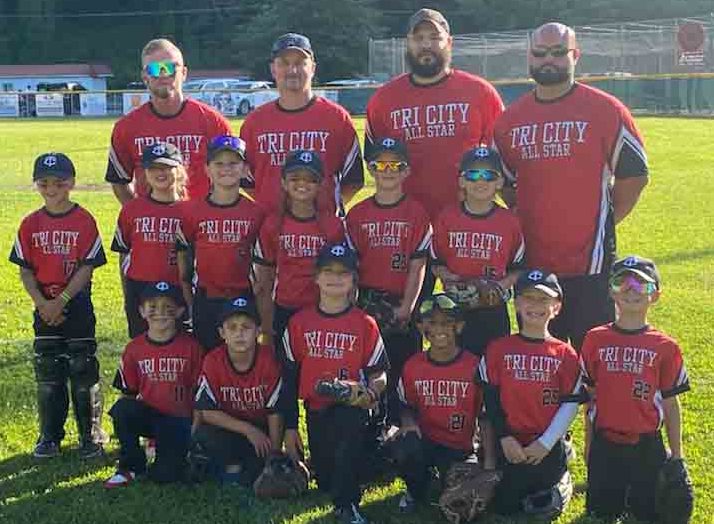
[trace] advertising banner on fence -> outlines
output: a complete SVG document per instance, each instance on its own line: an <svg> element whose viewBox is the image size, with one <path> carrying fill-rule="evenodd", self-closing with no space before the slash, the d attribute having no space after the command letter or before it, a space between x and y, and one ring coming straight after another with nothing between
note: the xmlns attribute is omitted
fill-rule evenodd
<svg viewBox="0 0 714 524"><path fill-rule="evenodd" d="M126 114L148 101L150 96L148 92L124 92L123 95L123 113Z"/></svg>
<svg viewBox="0 0 714 524"><path fill-rule="evenodd" d="M0 94L0 117L19 117L19 96L16 94Z"/></svg>
<svg viewBox="0 0 714 524"><path fill-rule="evenodd" d="M106 116L107 112L106 93L80 93L80 114L83 116Z"/></svg>
<svg viewBox="0 0 714 524"><path fill-rule="evenodd" d="M64 117L64 95L60 93L39 93L35 95L36 117Z"/></svg>
<svg viewBox="0 0 714 524"><path fill-rule="evenodd" d="M677 54L677 65L681 67L702 67L705 63L705 54L706 32L702 23L698 22L687 22L679 25L677 35L677 41L678 45Z"/></svg>

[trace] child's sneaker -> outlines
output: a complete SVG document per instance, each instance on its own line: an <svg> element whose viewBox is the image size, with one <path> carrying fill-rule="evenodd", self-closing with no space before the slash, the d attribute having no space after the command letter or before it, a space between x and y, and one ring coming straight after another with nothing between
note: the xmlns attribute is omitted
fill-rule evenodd
<svg viewBox="0 0 714 524"><path fill-rule="evenodd" d="M60 444L56 442L52 441L40 440L37 444L33 452L33 457L41 459L53 458L60 455Z"/></svg>
<svg viewBox="0 0 714 524"><path fill-rule="evenodd" d="M114 475L105 481L103 485L107 489L111 489L121 487L125 487L132 483L136 478L136 474L131 471L116 471Z"/></svg>
<svg viewBox="0 0 714 524"><path fill-rule="evenodd" d="M104 452L103 448L101 444L90 441L85 441L80 444L79 450L79 454L81 459L90 459L103 456Z"/></svg>
<svg viewBox="0 0 714 524"><path fill-rule="evenodd" d="M415 510L416 502L415 500L409 492L410 491L406 491L402 496L399 501L398 508L401 513L411 513Z"/></svg>
<svg viewBox="0 0 714 524"><path fill-rule="evenodd" d="M360 513L359 508L356 504L351 504L346 507L339 507L335 509L335 515L341 524L369 524L368 519L364 515Z"/></svg>

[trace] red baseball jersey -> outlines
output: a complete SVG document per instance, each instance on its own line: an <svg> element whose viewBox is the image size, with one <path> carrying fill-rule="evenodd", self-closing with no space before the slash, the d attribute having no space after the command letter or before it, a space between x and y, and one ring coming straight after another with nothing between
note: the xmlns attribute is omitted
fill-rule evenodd
<svg viewBox="0 0 714 524"><path fill-rule="evenodd" d="M278 101L263 104L248 115L240 130L240 136L246 143L247 160L251 168L256 202L268 212L273 212L280 208L281 182L281 171L288 153L297 150L313 151L319 155L324 165L324 177L319 198L319 209L334 212L339 202L339 184L361 185L363 181L363 170L361 152L355 129L349 114L343 107L322 97L314 97L306 107L293 111L282 109Z"/></svg>
<svg viewBox="0 0 714 524"><path fill-rule="evenodd" d="M9 257L10 261L22 267L32 270L43 294L48 298L55 298L61 294L79 266L86 264L96 268L107 262L95 220L89 212L77 204L69 211L62 214L52 214L43 207L27 216L21 222L17 236Z"/></svg>
<svg viewBox="0 0 714 524"><path fill-rule="evenodd" d="M387 291L399 297L403 296L406 286L409 264L412 259L428 256L432 235L432 230L428 216L423 207L413 198L405 196L398 202L392 205L380 205L373 196L366 199L354 206L347 215L348 242L359 255L359 286Z"/></svg>
<svg viewBox="0 0 714 524"><path fill-rule="evenodd" d="M630 436L636 442L639 434L655 432L663 423L663 399L670 397L689 390L689 382L681 351L675 340L651 327L636 331L624 331L613 324L609 324L591 329L584 339L581 355L586 382L594 387L594 399L589 414L597 430L604 430L616 439L618 434L626 441Z"/></svg>
<svg viewBox="0 0 714 524"><path fill-rule="evenodd" d="M139 400L163 414L182 417L191 417L195 387L201 367L201 347L194 338L184 333L179 333L169 341L161 343L150 340L145 333L129 342L122 355L119 369L114 380L114 386L126 394L133 394Z"/></svg>
<svg viewBox="0 0 714 524"><path fill-rule="evenodd" d="M135 181L135 193L144 196L147 192L141 159L143 148L160 143L172 143L182 152L188 173L187 190L189 198L198 198L206 196L209 190L209 181L206 169L207 146L211 139L217 136L232 133L228 122L216 109L191 98L184 100L181 110L174 117L166 117L156 114L151 103L147 102L129 113L116 122L112 133L108 165L105 178L109 183L126 184Z"/></svg>
<svg viewBox="0 0 714 524"><path fill-rule="evenodd" d="M451 362L434 362L430 357L429 352L422 352L414 355L406 362L397 389L401 402L414 411L419 428L423 435L430 440L448 447L465 451L473 451L473 436L477 426L477 418L482 409L483 393L478 381L479 357L465 351L461 351Z"/></svg>
<svg viewBox="0 0 714 524"><path fill-rule="evenodd" d="M263 219L263 214L259 207L247 198L240 198L232 205L217 205L206 198L189 201L182 206L183 216L181 227L177 234L177 248L184 251L193 246L195 261L194 284L205 291L208 297L219 297L228 298L240 295L250 289L249 275L253 248Z"/></svg>
<svg viewBox="0 0 714 524"><path fill-rule="evenodd" d="M499 280L504 278L509 268L518 267L523 263L525 247L520 224L516 215L509 210L496 206L484 216L471 213L462 204L445 209L434 222L434 239L432 245L432 255L436 264L446 266L449 271L465 278L476 278L483 277Z"/></svg>
<svg viewBox="0 0 714 524"><path fill-rule="evenodd" d="M383 342L375 320L357 307L351 307L341 314L333 315L323 313L316 307L310 307L302 310L291 317L283 337L283 344L287 359L300 367L297 381L298 393L310 410L318 410L333 404L332 400L316 395L315 386L319 380L331 380L335 378L358 381L363 379L366 372L373 369L384 369L388 365Z"/></svg>
<svg viewBox="0 0 714 524"><path fill-rule="evenodd" d="M499 388L500 400L505 416L507 429L522 445L528 445L546 431L562 402L570 401L580 393L582 382L577 352L568 344L552 337L544 340L529 339L519 335L512 335L495 340L488 345L485 358L480 362L480 375L483 382Z"/></svg>
<svg viewBox="0 0 714 524"><path fill-rule="evenodd" d="M529 267L540 267L564 276L597 274L608 271L614 252L615 229L612 214L611 186L613 177L643 176L647 174L647 161L641 137L627 108L613 96L586 85L577 84L568 94L555 101L541 102L531 93L527 93L511 105L497 123L494 140L503 159L505 178L516 185L517 209L523 227L526 246L526 261Z"/></svg>
<svg viewBox="0 0 714 524"><path fill-rule="evenodd" d="M133 280L147 282L165 281L178 285L179 279L176 257L176 236L181 224L182 204L177 202L167 203L157 201L148 196L136 198L128 202L121 208L111 250L127 254L123 261L122 270L127 277Z"/></svg>
<svg viewBox="0 0 714 524"><path fill-rule="evenodd" d="M235 418L248 421L264 427L267 425L267 416L275 407L281 391L282 384L281 369L275 357L273 348L268 346L258 346L250 370L239 371L234 368L225 345L211 351L204 359L198 382L198 388L195 398L195 408L202 410L219 410Z"/></svg>
<svg viewBox="0 0 714 524"><path fill-rule="evenodd" d="M315 264L320 248L327 243L337 243L344 240L344 229L340 220L330 213L324 213L315 218L309 219L299 219L289 214L274 214L267 217L260 229L259 235L255 246L254 259L256 263L276 267L275 303L288 308L298 308L316 304L319 296L319 291L315 282Z"/></svg>
<svg viewBox="0 0 714 524"><path fill-rule="evenodd" d="M438 83L427 86L420 86L413 83L409 74L399 76L377 90L370 99L367 108L367 124L364 150L369 151L372 142L378 138L390 137L403 141L407 146L411 167L411 173L404 183L405 193L414 196L426 209L433 220L444 207L458 202L458 170L460 158L465 151L481 143L491 144L495 120L503 110L503 103L496 89L483 79L460 70L453 71Z"/></svg>

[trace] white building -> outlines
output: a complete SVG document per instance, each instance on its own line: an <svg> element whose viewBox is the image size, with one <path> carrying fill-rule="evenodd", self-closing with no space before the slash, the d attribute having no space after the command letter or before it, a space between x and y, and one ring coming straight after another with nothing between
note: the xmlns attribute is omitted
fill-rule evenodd
<svg viewBox="0 0 714 524"><path fill-rule="evenodd" d="M92 91L104 91L107 87L107 78L114 76L109 66L100 64L49 64L47 65L0 65L0 91L18 91L22 92L37 91L38 84L47 83L77 83L87 90Z"/></svg>

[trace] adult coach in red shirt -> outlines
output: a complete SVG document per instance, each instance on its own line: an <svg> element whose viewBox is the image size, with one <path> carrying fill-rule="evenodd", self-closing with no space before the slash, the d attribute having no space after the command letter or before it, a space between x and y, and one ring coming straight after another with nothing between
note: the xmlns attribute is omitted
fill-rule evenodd
<svg viewBox="0 0 714 524"><path fill-rule="evenodd" d="M483 79L451 67L452 40L449 24L440 12L430 9L420 9L409 19L407 39L407 59L411 72L397 77L377 90L368 102L365 149L368 153L375 139L388 137L400 140L406 144L410 161L410 175L404 183L405 193L414 197L422 204L433 219L445 207L458 203L459 160L465 151L482 143L491 144L494 123L503 110L503 104L496 89Z"/></svg>
<svg viewBox="0 0 714 524"><path fill-rule="evenodd" d="M614 320L614 306L608 292L608 278L615 251L615 226L631 212L648 180L648 165L642 139L627 108L613 96L574 80L574 70L580 55L574 31L560 23L548 23L536 29L531 38L528 60L530 73L536 83L535 89L511 104L496 124L494 139L501 155L508 187L504 189L504 197L511 206L515 206L523 227L526 249L526 264L530 267L543 267L557 274L564 291L564 303L560 314L551 324L551 333L579 348L588 329Z"/></svg>
<svg viewBox="0 0 714 524"><path fill-rule="evenodd" d="M112 132L108 166L105 178L111 184L117 199L123 204L137 195L145 196L147 192L141 160L142 150L147 146L157 143L172 143L182 152L188 173L187 190L189 198L203 198L208 194L209 184L206 169L207 144L211 139L219 135L231 134L229 123L219 112L207 105L184 96L181 88L188 74L181 51L168 39L154 39L147 43L141 52L142 68L141 76L150 93L150 100L117 121Z"/></svg>
<svg viewBox="0 0 714 524"><path fill-rule="evenodd" d="M254 188L247 190L268 213L278 210L282 204L281 191L281 172L288 153L299 150L317 153L322 161L325 175L322 182L318 202L319 209L340 210L362 187L364 182L361 152L355 129L348 112L336 103L315 95L312 90L312 83L316 70L315 56L309 39L302 34L289 33L279 37L272 46L270 68L277 87L279 97L275 102L264 104L248 115L240 131L240 136L247 144L247 161L250 165Z"/></svg>

